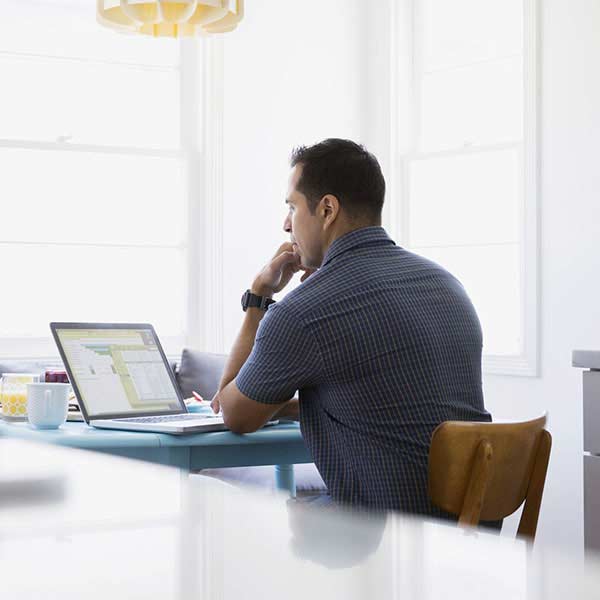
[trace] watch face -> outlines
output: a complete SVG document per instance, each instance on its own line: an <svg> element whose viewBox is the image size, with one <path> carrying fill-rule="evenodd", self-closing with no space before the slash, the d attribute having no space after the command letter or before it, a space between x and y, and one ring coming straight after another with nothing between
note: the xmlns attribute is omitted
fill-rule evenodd
<svg viewBox="0 0 600 600"><path fill-rule="evenodd" d="M246 290L243 294L241 300L241 304L244 311L246 310L248 306L248 302L250 294L249 290Z"/></svg>

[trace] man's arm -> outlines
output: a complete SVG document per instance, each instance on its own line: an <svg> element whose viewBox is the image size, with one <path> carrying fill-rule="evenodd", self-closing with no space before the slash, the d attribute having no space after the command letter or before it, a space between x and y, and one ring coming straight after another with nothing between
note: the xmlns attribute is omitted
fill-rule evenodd
<svg viewBox="0 0 600 600"><path fill-rule="evenodd" d="M266 312L258 308L247 308L241 329L236 339L226 362L221 380L219 386L219 392L223 390L229 383L233 381L246 361L252 350L259 324Z"/></svg>
<svg viewBox="0 0 600 600"><path fill-rule="evenodd" d="M265 312L258 308L248 308L240 331L227 360L217 394L211 404L215 412L222 411L224 421L228 428L236 433L247 433L255 431L264 425L286 403L278 404L266 404L254 401L243 394L237 387L235 383L235 378L246 361L252 350L258 326Z"/></svg>
<svg viewBox="0 0 600 600"><path fill-rule="evenodd" d="M243 394L236 386L235 379L251 352L253 347L258 327L265 313L258 308L248 308L240 331L226 363L218 391L211 404L214 412L222 411L224 422L235 433L245 433L255 431L261 427L275 415L284 416L280 411L297 415L297 402L287 401L277 404L268 404L255 401ZM291 243L286 243L280 247L272 261L262 270L253 283L251 291L258 295L269 297L285 287L295 272L301 269L299 258ZM296 407L285 408L290 403L296 403Z"/></svg>
<svg viewBox="0 0 600 600"><path fill-rule="evenodd" d="M225 424L233 433L250 433L256 431L273 418L285 418L297 420L299 416L299 402L297 398L278 404L269 404L258 402L248 397L238 389L234 379L216 395L212 405L214 410L215 400L220 403Z"/></svg>

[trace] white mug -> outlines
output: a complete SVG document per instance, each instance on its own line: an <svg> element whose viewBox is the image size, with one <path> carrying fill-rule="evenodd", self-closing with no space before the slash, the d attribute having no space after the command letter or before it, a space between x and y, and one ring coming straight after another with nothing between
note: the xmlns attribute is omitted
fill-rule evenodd
<svg viewBox="0 0 600 600"><path fill-rule="evenodd" d="M62 425L67 420L69 394L71 386L65 383L31 383L27 385L27 401L28 409L27 414L30 424L39 429L56 429Z"/></svg>

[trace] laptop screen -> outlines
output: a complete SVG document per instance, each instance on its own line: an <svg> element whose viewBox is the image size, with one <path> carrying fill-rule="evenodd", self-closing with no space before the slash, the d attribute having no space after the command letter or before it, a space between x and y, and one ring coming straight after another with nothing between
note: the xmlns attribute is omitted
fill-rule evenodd
<svg viewBox="0 0 600 600"><path fill-rule="evenodd" d="M142 326L127 328L121 326L103 327L99 325L53 324L53 331L74 388L85 415L88 419L109 416L123 417L152 414L163 414L185 410L176 389L171 370L165 358L155 333L151 326Z"/></svg>

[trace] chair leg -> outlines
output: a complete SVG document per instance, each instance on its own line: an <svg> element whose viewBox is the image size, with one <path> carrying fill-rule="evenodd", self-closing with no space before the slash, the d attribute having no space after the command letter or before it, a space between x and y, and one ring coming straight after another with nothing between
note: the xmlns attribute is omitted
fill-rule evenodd
<svg viewBox="0 0 600 600"><path fill-rule="evenodd" d="M458 521L459 526L476 526L479 522L484 499L488 482L491 476L493 467L492 463L493 451L490 443L484 439L479 444L476 451L468 487L464 497L462 509Z"/></svg>
<svg viewBox="0 0 600 600"><path fill-rule="evenodd" d="M535 538L539 514L548 465L552 442L552 437L548 431L542 430L535 461L526 498L517 533L517 536L529 538L532 543Z"/></svg>

